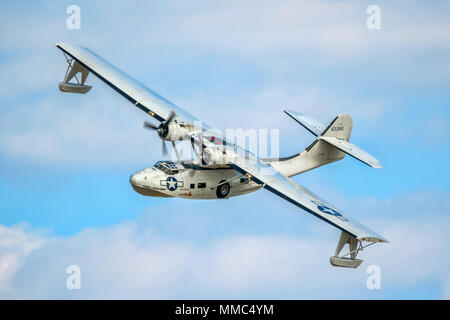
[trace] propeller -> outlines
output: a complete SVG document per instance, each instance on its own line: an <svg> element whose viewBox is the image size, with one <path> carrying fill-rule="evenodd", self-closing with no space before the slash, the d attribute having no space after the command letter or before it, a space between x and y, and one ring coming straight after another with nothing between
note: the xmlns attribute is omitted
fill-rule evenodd
<svg viewBox="0 0 450 320"><path fill-rule="evenodd" d="M143 126L143 128L155 130L158 130L159 126L157 126L147 121L144 121Z"/></svg>
<svg viewBox="0 0 450 320"><path fill-rule="evenodd" d="M169 115L168 119L166 120L165 125L169 125L171 121L172 121L176 114L175 111L174 112L173 109Z"/></svg>
<svg viewBox="0 0 450 320"><path fill-rule="evenodd" d="M162 153L164 157L168 154L167 147L165 142L164 137L166 137L168 133L168 127L176 115L176 113L172 110L169 115L169 116L165 122L163 122L158 126L155 125L147 121L144 121L143 126L143 128L157 131L158 134L162 140Z"/></svg>
<svg viewBox="0 0 450 320"><path fill-rule="evenodd" d="M162 152L163 156L167 156L168 153L166 143L163 139L162 142Z"/></svg>

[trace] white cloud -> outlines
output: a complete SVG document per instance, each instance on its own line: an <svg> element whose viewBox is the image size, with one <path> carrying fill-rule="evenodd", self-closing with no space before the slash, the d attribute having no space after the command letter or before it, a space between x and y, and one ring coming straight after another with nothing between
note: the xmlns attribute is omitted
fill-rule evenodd
<svg viewBox="0 0 450 320"><path fill-rule="evenodd" d="M287 51L305 51L325 56L336 55L354 60L379 54L380 45L389 51L420 50L425 45L429 48L449 48L440 40L450 35L450 28L442 12L449 6L444 3L438 4L431 10L410 2L380 2L382 17L382 28L378 31L370 31L366 28L367 4L344 1L303 1L294 0L281 2L271 1L228 1L216 2L212 7L206 0L182 5L178 1L171 5L164 2L162 14L156 18L157 24L149 24L147 28L139 28L139 18L134 24L139 35L145 34L149 40L145 45L159 44L177 46L195 46L210 50L248 55L259 61L260 55L264 56L268 53ZM151 4L147 10L142 10L141 15L150 15L159 5Z"/></svg>
<svg viewBox="0 0 450 320"><path fill-rule="evenodd" d="M94 98L78 97L69 97L62 95L58 97L43 98L33 106L21 106L4 111L1 119L0 152L11 159L18 160L22 163L68 166L100 165L105 166L134 164L139 163L144 159L151 161L152 157L158 157L161 151L160 142L156 134L142 130L142 122L146 119L145 115L133 110L131 105L117 97L104 96L100 95Z"/></svg>
<svg viewBox="0 0 450 320"><path fill-rule="evenodd" d="M96 79L93 83L97 92L87 96L78 96L60 93L56 96L47 96L34 99L33 106L9 103L11 107L2 111L0 121L0 152L7 157L23 163L32 163L40 165L77 166L122 166L149 163L161 157L161 142L155 133L142 129L142 122L149 118ZM201 94L184 97L178 97L177 101L193 114L202 116L202 120L211 125L217 125L225 132L226 128L282 129L280 148L293 148L288 152L298 152L312 142L312 136L282 112L288 108L313 116L326 123L344 110L359 120L376 119L383 111L383 103L378 104L376 108L369 102L361 100L342 100L313 88L306 88L294 93L288 93L284 90L273 88L268 90L262 89L245 97L235 96L225 98L220 94L205 95ZM259 117L251 117L245 121L238 115L243 110L249 114L257 114ZM213 104L215 110L228 110L218 118L216 112L203 112L210 109ZM295 145L287 143L293 136L297 140ZM358 134L371 134L361 129Z"/></svg>
<svg viewBox="0 0 450 320"><path fill-rule="evenodd" d="M12 278L15 274L22 266L26 258L34 251L40 248L43 242L41 237L33 233L29 232L28 227L23 226L7 227L0 225L0 291L3 295L12 294L14 290L9 285Z"/></svg>
<svg viewBox="0 0 450 320"><path fill-rule="evenodd" d="M232 2L214 3L202 1L190 5L165 1L137 6L126 4L110 5L81 3L83 21L80 33L65 30L65 11L63 6L40 15L34 11L16 10L16 15L2 10L1 29L10 31L0 38L0 46L7 56L1 63L1 86L0 149L1 154L16 163L29 162L54 166L83 166L128 165L160 157L160 140L141 129L143 114L96 80L90 79L99 90L83 96L60 94L56 88L63 75L64 61L53 45L53 41L70 40L91 47L145 83L149 78L158 83L181 77L172 58L165 60L162 56L170 52L187 65L192 57L202 60L211 54L229 57L256 68L260 77L269 79L259 87L247 89L245 94L233 92L233 87L215 91L210 88L199 88L196 94L166 91L168 97L212 125L264 127L289 127L289 137L310 136L280 112L284 106L310 114L324 121L338 112L348 112L357 119L374 121L386 112L390 102L371 97L345 98L353 94L332 94L306 71L307 85L295 79L284 79L285 71L293 68L301 74L303 65L324 66L322 79L329 77L327 69L345 63L366 72L366 65L382 71L393 70L387 74L368 74L366 78L382 76L381 95L393 83L393 91L401 83L432 87L436 81L443 83L450 75L447 58L449 30L445 3L431 10L410 2L382 3L382 30L373 33L365 29L365 5L340 1ZM437 202L416 194L397 204L372 200L349 212L368 212L375 229L391 240L391 244L373 246L363 253L366 261L359 270L332 269L326 261L335 248L335 240L322 239L322 225L314 223L313 238L280 234L265 236L242 232L213 238L203 243L175 240L145 231L145 225L135 222L102 229L88 229L75 236L65 238L40 236L23 227L0 227L0 297L98 298L231 297L375 297L365 287L365 267L372 263L382 265L384 289L376 297L391 297L391 291L411 292L416 297L428 297L428 293L420 290L422 284L430 280L442 284L442 297L449 297L448 252L448 219L436 213L448 212L448 208L429 208L430 203L440 203L447 195L439 196ZM65 268L70 264L80 264L83 274L82 292L69 291L65 287ZM437 121L440 135L448 137L448 123L438 117L424 124L429 127ZM174 74L148 77L154 67ZM236 115L242 110L257 116L246 119ZM377 214L382 211L393 218L380 222ZM384 134L366 127L358 133ZM354 201L334 195L337 204ZM410 211L424 219L406 219ZM123 16L134 18L118 24ZM348 88L359 84L349 81ZM95 16L95 24L88 18Z"/></svg>
<svg viewBox="0 0 450 320"><path fill-rule="evenodd" d="M448 269L450 265L447 244L450 239L447 231L449 223L446 213L427 207L429 198L420 201L422 206L412 205L412 210L425 212L425 216L410 215L416 218L406 219L394 215L404 200L394 200L395 206L374 202L369 205L374 213L389 206L392 218L377 219L368 211L372 217L370 225L387 237L392 243L372 245L360 254L365 261L359 269L353 270L334 268L329 265L328 258L334 251L337 240L322 234L330 229L319 228L307 236L279 234L265 235L246 234L241 232L198 240L184 237L174 238L165 231L158 234L144 215L140 220L100 229L86 229L77 235L65 238L55 237L39 239L39 245L16 246L30 235L19 228L2 227L2 234L8 234L7 241L2 241L3 252L13 253L25 258L16 259L7 278L8 287L0 286L0 297L5 298L238 298L420 298L448 297ZM81 267L82 288L79 292L65 289L66 269L71 263ZM382 291L373 291L366 289L366 268L373 264L380 266L382 273ZM9 254L1 254L0 265L10 264ZM206 224L200 229L212 227ZM434 289L429 288L430 283L434 284Z"/></svg>
<svg viewBox="0 0 450 320"><path fill-rule="evenodd" d="M361 120L374 126L359 131L359 135L380 132L390 137L391 131L379 129L379 118L392 110L396 103L382 94L379 98L360 96L360 91L332 93L316 80L302 79L303 69L307 66L335 66L346 61L360 66L363 71L367 63L389 68L389 63L403 65L392 74L397 80L383 79L399 83L415 81L423 86L423 76L442 80L449 68L438 59L422 59L417 65L415 53L421 55L425 46L430 54L448 51L448 42L440 41L450 33L445 17L439 12L408 4L408 15L404 11L404 4L382 3L383 27L378 34L365 29L365 5L339 1L286 1L281 3L268 1L240 2L226 1L212 5L204 1L187 4L165 2L137 3L141 9L137 12L134 6L122 4L111 5L82 3L83 27L78 33L65 30L65 11L63 6L53 11L46 7L45 14L37 14L33 11L20 12L30 24L18 23L14 17L18 10L4 16L0 23L3 29L13 30L0 40L0 47L10 54L1 63L3 72L0 76L0 99L5 102L1 109L0 151L11 159L55 165L114 165L142 162L136 159L157 159L160 154L160 147L153 136L140 130L143 115L131 114L131 105L91 76L89 80L96 88L83 99L59 93L56 87L64 74L65 62L53 44L56 40L67 40L82 43L103 55L147 84L164 82L169 83L167 72L153 74L149 69L170 70L170 79L177 79L179 71L170 69L173 62L155 54L155 47L165 52L184 52L169 59L186 59L186 65L196 58L202 60L212 52L234 59L239 56L239 62L258 70L267 81L245 91L235 93L232 86L223 90L183 85L187 91L177 92L175 85L163 93L172 100L213 126L268 128L287 128L281 139L294 136L301 139L299 146L306 146L310 141L308 134L299 134L299 128L282 114L282 108L287 107L312 115L325 122L336 114L346 112L354 116L357 127ZM117 17L122 15L135 17L117 29ZM293 68L299 72L298 78L284 80L288 70ZM123 40L120 51L111 36ZM241 110L258 117L241 116ZM320 55L326 56L322 62L315 59ZM90 18L95 15L98 19L95 25ZM325 68L321 77L328 78ZM422 17L413 21L410 17Z"/></svg>
<svg viewBox="0 0 450 320"><path fill-rule="evenodd" d="M72 32L66 29L65 21L68 16L65 11L66 6L42 5L40 11L9 8L2 12L1 28L15 31L6 33L0 40L0 46L8 50L27 49L42 47L66 37L73 38L102 46L110 41L112 36L140 46L159 46L164 45L201 48L255 55L255 53L303 49L342 55L349 55L354 58L364 52L370 52L374 45L381 44L398 49L407 47L411 49L448 47L441 39L448 38L450 31L444 12L448 11L448 2L437 3L432 7L424 8L419 1L398 1L394 3L390 1L379 1L382 17L382 27L380 31L368 31L366 27L367 4L344 1L319 1L291 0L279 2L273 1L216 1L213 6L209 1L201 0L192 2L169 1L134 1L133 5L116 3L107 6L101 3L83 2L79 3L82 13L82 29L78 32ZM133 15L134 19L128 19L117 28L117 19ZM21 14L21 21L14 17ZM95 25L92 17L97 18Z"/></svg>

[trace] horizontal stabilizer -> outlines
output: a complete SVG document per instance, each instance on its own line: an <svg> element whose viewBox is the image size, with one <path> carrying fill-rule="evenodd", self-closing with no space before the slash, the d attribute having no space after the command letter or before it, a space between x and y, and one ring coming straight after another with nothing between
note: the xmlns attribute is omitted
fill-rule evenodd
<svg viewBox="0 0 450 320"><path fill-rule="evenodd" d="M340 150L362 162L374 168L380 169L382 167L379 161L371 155L359 148L355 145L347 141L333 137L325 136L321 136L317 139L324 141Z"/></svg>
<svg viewBox="0 0 450 320"><path fill-rule="evenodd" d="M324 131L326 127L324 125L312 118L296 112L291 110L285 110L284 112L293 119L300 124L314 135L317 136L321 135L323 131Z"/></svg>

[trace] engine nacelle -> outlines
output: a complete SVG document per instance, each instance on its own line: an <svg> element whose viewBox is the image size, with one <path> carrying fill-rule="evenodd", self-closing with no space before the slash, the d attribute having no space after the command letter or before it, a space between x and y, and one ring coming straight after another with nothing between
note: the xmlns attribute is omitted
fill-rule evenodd
<svg viewBox="0 0 450 320"><path fill-rule="evenodd" d="M164 123L161 124L158 129L158 135L159 135L161 139L168 141L178 141L186 139L191 132L193 131L192 126L181 123L180 123L173 122L168 125Z"/></svg>
<svg viewBox="0 0 450 320"><path fill-rule="evenodd" d="M216 147L208 147L203 150L203 161L208 165L226 165L234 160L235 156L236 156L234 152L233 151L228 149L223 146L218 146Z"/></svg>

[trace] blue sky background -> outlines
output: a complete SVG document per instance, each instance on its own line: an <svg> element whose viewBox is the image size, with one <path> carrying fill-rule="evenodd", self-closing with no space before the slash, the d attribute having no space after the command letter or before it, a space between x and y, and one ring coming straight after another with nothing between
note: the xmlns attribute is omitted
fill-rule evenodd
<svg viewBox="0 0 450 320"><path fill-rule="evenodd" d="M33 2L19 1L1 4L0 25L0 171L0 298L7 298L377 298L450 298L449 248L449 175L450 31L448 2L395 1L362 2L322 1L149 1L114 2L86 1ZM54 45L58 40L86 45L127 73L216 128L255 128L280 129L280 155L292 155L310 144L314 137L282 113L286 107L309 115L325 123L341 112L353 116L352 142L378 157L384 169L374 170L351 158L299 175L296 180L393 242L386 245L376 245L361 254L366 261L357 271L331 268L327 259L334 251L340 232L265 191L223 201L195 201L143 197L133 191L128 181L130 175L160 159L160 141L141 127L147 117L91 74L87 80L94 88L86 95L62 94L56 86L64 77L66 62ZM66 289L66 267L77 263L82 271L82 290ZM382 268L382 290L366 289L367 267L374 263ZM372 3L381 7L381 30L366 29L366 7ZM81 7L81 30L66 29L67 7L72 3Z"/></svg>

